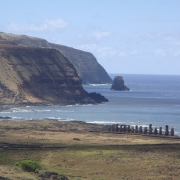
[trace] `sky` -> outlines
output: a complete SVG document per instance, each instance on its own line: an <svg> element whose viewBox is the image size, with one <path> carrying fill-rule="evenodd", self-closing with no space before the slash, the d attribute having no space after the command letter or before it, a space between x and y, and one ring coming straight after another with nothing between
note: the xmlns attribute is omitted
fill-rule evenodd
<svg viewBox="0 0 180 180"><path fill-rule="evenodd" d="M89 52L93 53L99 63L105 68L108 73L137 74L157 74L180 75L180 0L0 0L0 10L1 14L0 23L0 30L1 32L33 36L43 38L50 42L64 45Z"/></svg>

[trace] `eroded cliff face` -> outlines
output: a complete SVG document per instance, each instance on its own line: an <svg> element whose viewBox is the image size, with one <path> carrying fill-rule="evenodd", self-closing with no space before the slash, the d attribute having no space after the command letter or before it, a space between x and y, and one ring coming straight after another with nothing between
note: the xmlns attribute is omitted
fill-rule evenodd
<svg viewBox="0 0 180 180"><path fill-rule="evenodd" d="M112 80L107 73L103 67L98 63L96 59L92 53L86 52L76 49L61 45L55 44L50 43L51 47L52 48L56 49L61 52L64 56L68 58L74 66L78 73L83 84L101 84L112 83Z"/></svg>
<svg viewBox="0 0 180 180"><path fill-rule="evenodd" d="M35 47L48 48L52 48L57 50L70 60L70 61L74 66L83 84L97 84L112 83L112 79L109 76L105 70L97 61L95 57L91 53L83 51L69 47L57 44L50 43L43 39L31 37L23 35L16 35L12 34L0 33L0 39L6 40L10 40L14 42L19 45L27 47Z"/></svg>
<svg viewBox="0 0 180 180"><path fill-rule="evenodd" d="M22 47L15 44L11 42L5 41L0 41L0 103L5 104L11 104L34 103L44 103L63 104L86 103L95 103L96 101L91 98L88 94L83 88L80 80L75 69L68 59L63 56L60 52L54 49L44 48L32 48Z"/></svg>

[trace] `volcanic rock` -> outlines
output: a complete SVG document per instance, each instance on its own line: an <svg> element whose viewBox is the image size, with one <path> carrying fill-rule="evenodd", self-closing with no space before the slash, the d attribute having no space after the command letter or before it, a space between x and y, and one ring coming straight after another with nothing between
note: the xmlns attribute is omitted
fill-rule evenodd
<svg viewBox="0 0 180 180"><path fill-rule="evenodd" d="M0 39L3 40L8 40L12 41L17 44L26 47L31 47L48 48L55 49L57 50L67 58L68 58L75 68L83 84L99 84L112 83L112 79L109 76L105 70L98 62L94 56L94 55L88 52L83 51L62 45L50 43L44 39L32 37L24 35L7 34L7 33L0 32Z"/></svg>
<svg viewBox="0 0 180 180"><path fill-rule="evenodd" d="M0 180L11 180L11 179L4 177L0 176Z"/></svg>
<svg viewBox="0 0 180 180"><path fill-rule="evenodd" d="M57 180L68 180L68 178L67 177L63 175L59 176L58 173L54 172L43 172L45 173L41 173L39 176L42 180L46 180L50 179Z"/></svg>
<svg viewBox="0 0 180 180"><path fill-rule="evenodd" d="M63 56L60 52L54 49L47 48L43 48L25 47L17 45L9 41L0 41L0 104L41 104L63 104L61 105L70 104L80 104L99 103L88 94L83 88L80 80L76 71L74 67L67 58Z"/></svg>
<svg viewBox="0 0 180 180"><path fill-rule="evenodd" d="M111 89L111 90L122 91L130 91L130 89L124 85L124 81L122 76L116 76L114 79Z"/></svg>
<svg viewBox="0 0 180 180"><path fill-rule="evenodd" d="M89 92L89 96L92 98L98 103L104 102L108 102L108 99L107 99L102 95L98 93L94 92L90 93Z"/></svg>

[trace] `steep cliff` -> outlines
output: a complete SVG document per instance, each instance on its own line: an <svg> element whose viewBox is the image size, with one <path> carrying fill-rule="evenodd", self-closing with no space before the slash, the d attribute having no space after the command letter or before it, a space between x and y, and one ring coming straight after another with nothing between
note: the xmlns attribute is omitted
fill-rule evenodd
<svg viewBox="0 0 180 180"><path fill-rule="evenodd" d="M0 104L11 104L34 103L43 103L64 104L87 103L96 103L97 101L91 97L83 88L80 80L74 67L67 58L63 56L60 52L54 49L44 48L35 48L25 47L19 46L13 43L8 41L4 41L0 40Z"/></svg>
<svg viewBox="0 0 180 180"><path fill-rule="evenodd" d="M67 57L74 66L83 84L97 84L112 83L112 79L109 76L105 70L97 61L95 57L91 53L83 51L69 47L57 44L50 43L45 40L40 38L36 38L23 35L16 35L12 34L0 33L0 39L6 40L10 40L14 42L19 45L27 47L35 47L52 48L57 50L62 53L65 57Z"/></svg>

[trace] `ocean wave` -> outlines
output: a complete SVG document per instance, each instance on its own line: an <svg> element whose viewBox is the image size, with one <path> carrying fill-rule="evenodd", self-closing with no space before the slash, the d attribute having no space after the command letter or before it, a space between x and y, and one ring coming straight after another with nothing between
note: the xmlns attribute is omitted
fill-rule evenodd
<svg viewBox="0 0 180 180"><path fill-rule="evenodd" d="M72 121L76 119L68 118L54 117L48 117L46 118L42 118L45 119L52 120L65 121Z"/></svg>
<svg viewBox="0 0 180 180"><path fill-rule="evenodd" d="M26 112L24 113L33 112L49 112L52 110L44 110L30 109L12 109L12 113L13 111L14 113L19 112ZM11 113L11 112L7 112L10 113ZM4 113L4 112L3 111L3 113Z"/></svg>
<svg viewBox="0 0 180 180"><path fill-rule="evenodd" d="M94 104L83 104L85 105L80 105L83 106L92 106Z"/></svg>
<svg viewBox="0 0 180 180"><path fill-rule="evenodd" d="M32 110L35 112L50 112L52 110Z"/></svg>
<svg viewBox="0 0 180 180"><path fill-rule="evenodd" d="M0 112L0 114L7 114L12 112L1 111L3 112Z"/></svg>
<svg viewBox="0 0 180 180"><path fill-rule="evenodd" d="M13 116L11 118L14 120L19 120L24 119L26 118Z"/></svg>
<svg viewBox="0 0 180 180"><path fill-rule="evenodd" d="M14 109L11 111L15 113L16 112L32 112L32 110L28 110L20 109Z"/></svg>
<svg viewBox="0 0 180 180"><path fill-rule="evenodd" d="M88 121L90 122L85 122L88 123L101 124L119 124L119 122L105 121Z"/></svg>
<svg viewBox="0 0 180 180"><path fill-rule="evenodd" d="M104 86L109 84L89 84L89 86Z"/></svg>
<svg viewBox="0 0 180 180"><path fill-rule="evenodd" d="M62 118L58 117L47 117L42 119L56 120L60 120Z"/></svg>
<svg viewBox="0 0 180 180"><path fill-rule="evenodd" d="M65 105L67 106L63 106L66 107L72 107L74 105Z"/></svg>
<svg viewBox="0 0 180 180"><path fill-rule="evenodd" d="M180 132L175 131L174 133L176 133L174 134L180 136Z"/></svg>
<svg viewBox="0 0 180 180"><path fill-rule="evenodd" d="M75 112L73 111L66 111L60 110L56 110L56 112L69 113Z"/></svg>

